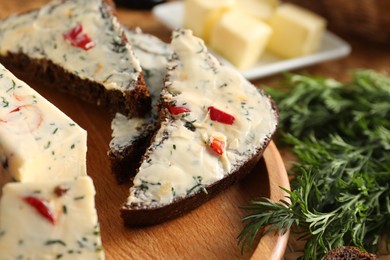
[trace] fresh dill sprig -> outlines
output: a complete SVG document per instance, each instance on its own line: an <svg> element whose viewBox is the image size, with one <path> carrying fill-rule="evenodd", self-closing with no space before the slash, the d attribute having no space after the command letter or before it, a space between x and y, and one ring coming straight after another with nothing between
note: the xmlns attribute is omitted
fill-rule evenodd
<svg viewBox="0 0 390 260"><path fill-rule="evenodd" d="M294 233L300 233L302 239L306 239L304 259L319 259L334 247L345 245L354 245L371 252L376 252L381 235L390 238L390 76L367 70L359 70L354 73L352 82L344 84L331 79L315 77L308 75L289 75L283 84L289 91L271 89L267 90L277 103L280 112L281 138L284 143L291 146L298 159L290 173L295 177L291 184L292 188L285 200L275 202L265 198L251 201L249 206L242 207L251 213L242 219L246 224L238 238L243 250L259 235L269 232L284 233L290 230ZM264 227L265 232L261 233Z"/></svg>

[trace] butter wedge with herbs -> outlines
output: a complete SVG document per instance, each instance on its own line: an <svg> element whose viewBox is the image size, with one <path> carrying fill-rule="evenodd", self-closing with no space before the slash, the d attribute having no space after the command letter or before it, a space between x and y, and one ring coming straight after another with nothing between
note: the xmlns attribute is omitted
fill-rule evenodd
<svg viewBox="0 0 390 260"><path fill-rule="evenodd" d="M272 33L272 29L264 22L253 17L244 12L238 11L230 11L225 14L217 24L212 34L210 44L211 48L221 55L238 68L241 69L245 69L255 64L259 59L265 48Z"/></svg>
<svg viewBox="0 0 390 260"><path fill-rule="evenodd" d="M7 172L15 179L23 182L53 180L70 180L86 174L87 133L71 119L25 83L17 78L13 74L0 64L0 172Z"/></svg>
<svg viewBox="0 0 390 260"><path fill-rule="evenodd" d="M287 4L287 3L280 6L276 11L274 15L270 20L270 25L273 29L273 33L270 40L267 48L272 52L284 58L291 58L310 54L318 50L322 39L326 24L325 19L307 10L292 4Z"/></svg>
<svg viewBox="0 0 390 260"><path fill-rule="evenodd" d="M195 35L202 38L204 41L208 42L210 38L213 29L215 25L220 19L224 14L227 11L234 7L235 3L235 0L185 0L184 3L185 8L184 23L184 27L192 30Z"/></svg>
<svg viewBox="0 0 390 260"><path fill-rule="evenodd" d="M8 183L3 189L3 195L0 201L0 259L78 259L82 260L105 259L101 242L98 220L94 200L95 192L92 181L89 177L82 177L77 180L71 181L56 181L21 183Z"/></svg>

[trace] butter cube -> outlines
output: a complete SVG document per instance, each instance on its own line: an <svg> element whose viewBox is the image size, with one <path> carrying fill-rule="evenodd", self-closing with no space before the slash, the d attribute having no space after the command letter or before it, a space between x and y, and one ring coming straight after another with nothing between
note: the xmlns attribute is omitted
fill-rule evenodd
<svg viewBox="0 0 390 260"><path fill-rule="evenodd" d="M235 5L235 0L185 0L184 19L184 27L192 30L195 35L202 38L205 42L209 42L210 36L213 29L215 25L220 19L224 13L231 9Z"/></svg>
<svg viewBox="0 0 390 260"><path fill-rule="evenodd" d="M247 13L259 19L263 20L267 20L271 18L276 9L279 4L279 0L239 0L237 4L237 8L242 11Z"/></svg>
<svg viewBox="0 0 390 260"><path fill-rule="evenodd" d="M95 191L91 178L84 176L76 180L66 181L57 181L14 183L6 184L3 189L3 195L0 201L0 245L1 259L82 259L105 259L101 241L97 214L94 201Z"/></svg>
<svg viewBox="0 0 390 260"><path fill-rule="evenodd" d="M276 54L286 58L291 58L311 54L319 49L326 24L325 19L307 10L292 4L283 4L276 10L275 14L270 21L270 25L273 29L273 33L267 48Z"/></svg>
<svg viewBox="0 0 390 260"><path fill-rule="evenodd" d="M229 61L239 69L245 69L255 64L259 59L264 50L273 30L265 23L243 12L237 10L235 11L231 11L225 14L216 26L211 38L210 47Z"/></svg>

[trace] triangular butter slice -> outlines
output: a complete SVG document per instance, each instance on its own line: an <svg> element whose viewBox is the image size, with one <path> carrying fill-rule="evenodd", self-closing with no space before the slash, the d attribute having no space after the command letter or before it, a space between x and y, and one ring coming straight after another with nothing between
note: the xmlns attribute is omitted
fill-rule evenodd
<svg viewBox="0 0 390 260"><path fill-rule="evenodd" d="M122 216L126 225L138 225L155 224L180 215L200 205L250 171L264 151L277 127L277 111L274 104L269 97L250 83L234 69L223 66L209 53L202 40L193 36L191 31L180 29L173 32L171 47L174 53L168 65L168 71L164 89L161 94L160 126L134 180L134 185L130 190L130 195L122 210Z"/></svg>

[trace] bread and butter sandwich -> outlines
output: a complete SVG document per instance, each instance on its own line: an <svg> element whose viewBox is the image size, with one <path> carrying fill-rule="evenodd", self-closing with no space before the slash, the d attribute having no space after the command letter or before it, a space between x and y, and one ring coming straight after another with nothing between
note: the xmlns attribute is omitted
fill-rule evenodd
<svg viewBox="0 0 390 260"><path fill-rule="evenodd" d="M149 34L143 33L139 29L133 30L125 29L126 35L133 47L134 51L140 62L150 94L152 102L152 107L151 112L148 116L142 117L133 117L129 118L121 113L117 113L111 123L112 133L112 138L109 145L110 149L108 153L110 160L112 169L118 182L121 183L128 181L134 176L137 169L139 167L141 158L148 146L151 137L155 131L158 114L157 104L160 98L160 93L164 85L163 80L166 73L166 67L170 56L172 52L168 44Z"/></svg>
<svg viewBox="0 0 390 260"><path fill-rule="evenodd" d="M10 68L14 68L32 74L34 78L40 78L50 85L68 93L75 95L89 102L108 107L114 112L119 112L131 116L142 116L148 113L150 109L150 98L148 90L145 85L141 66L125 36L123 29L114 15L111 0L54 0L41 8L22 14L13 15L0 21L0 62Z"/></svg>
<svg viewBox="0 0 390 260"><path fill-rule="evenodd" d="M179 29L173 32L171 46L173 54L168 65L168 70L161 96L158 129L144 157L138 172L134 179L134 185L130 189L130 195L122 209L122 217L126 225L146 225L159 223L181 215L195 208L211 198L249 172L258 161L276 129L278 114L274 104L269 97L250 83L234 69L223 66L208 51L202 40L193 36L190 30Z"/></svg>

